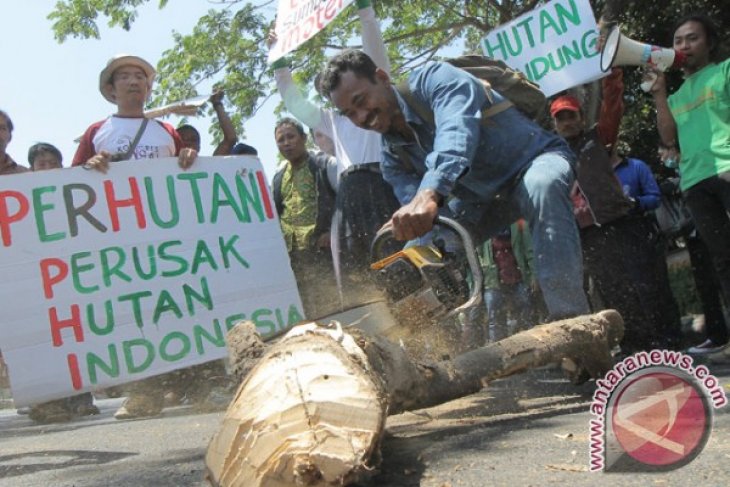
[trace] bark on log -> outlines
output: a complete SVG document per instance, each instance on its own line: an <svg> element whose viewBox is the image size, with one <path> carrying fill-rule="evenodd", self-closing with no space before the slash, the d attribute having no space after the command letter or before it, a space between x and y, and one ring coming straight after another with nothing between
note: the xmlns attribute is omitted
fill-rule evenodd
<svg viewBox="0 0 730 487"><path fill-rule="evenodd" d="M210 483L225 486L313 486L344 485L361 480L372 473L379 463L379 446L388 414L435 405L479 391L484 379L491 380L566 359L574 366L584 368L595 378L612 367L610 349L621 340L624 322L616 311L605 311L594 315L589 315L538 326L503 340L458 356L454 360L428 364L414 362L401 347L379 336L371 336L354 329L343 331L337 324L319 325L314 323L298 326L266 353L242 383L207 451L206 461Z"/></svg>
<svg viewBox="0 0 730 487"><path fill-rule="evenodd" d="M256 364L261 358L268 347L256 330L255 324L250 321L240 321L226 334L226 342L228 350L229 364L229 369L232 376L240 384Z"/></svg>

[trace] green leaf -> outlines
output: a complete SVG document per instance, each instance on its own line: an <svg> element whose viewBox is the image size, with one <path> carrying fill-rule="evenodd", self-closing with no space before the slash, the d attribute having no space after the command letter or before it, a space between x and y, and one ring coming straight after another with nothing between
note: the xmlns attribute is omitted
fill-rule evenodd
<svg viewBox="0 0 730 487"><path fill-rule="evenodd" d="M264 0L255 3L239 0L225 0L210 3L212 7L189 33L174 32L158 65L159 79L151 105L156 105L200 94L197 89L202 84L217 83L224 89L233 120L242 136L242 122L253 116L262 103L275 93L271 71L267 65L265 43L275 2ZM541 2L533 0L374 0L373 5L382 25L395 80L402 78L413 68L430 60L466 52L480 52L479 41L490 30L534 8ZM625 0L591 0L597 18L605 10L617 18L626 34L638 40L661 45L670 45L673 22L686 12L704 11L720 26L730 25L730 10L716 0L655 0L651 2L633 2ZM139 7L151 0L59 0L48 18L52 21L55 38L62 43L68 38L99 38L98 22L104 22L111 28L133 29ZM308 87L329 55L342 48L359 46L359 23L357 9L353 4L325 29L289 56L298 82ZM627 67L625 74L627 111L623 123L623 137L633 146L632 155L644 159L659 171L661 167L655 155L657 138L652 101L639 90L639 69ZM158 8L185 9L185 2L158 0ZM728 35L725 29L721 34L723 51L727 53ZM675 74L670 80L672 89L682 81Z"/></svg>

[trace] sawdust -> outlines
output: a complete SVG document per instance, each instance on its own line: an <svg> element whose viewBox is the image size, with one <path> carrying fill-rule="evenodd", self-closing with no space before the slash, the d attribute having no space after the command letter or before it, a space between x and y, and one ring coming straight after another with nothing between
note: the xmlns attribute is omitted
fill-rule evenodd
<svg viewBox="0 0 730 487"><path fill-rule="evenodd" d="M461 331L458 324L454 318L446 318L439 320L433 320L423 319L421 313L417 310L410 311L402 309L394 312L398 325L387 332L387 337L392 341L399 344L408 354L411 358L417 361L436 361L447 360L456 356L461 352Z"/></svg>

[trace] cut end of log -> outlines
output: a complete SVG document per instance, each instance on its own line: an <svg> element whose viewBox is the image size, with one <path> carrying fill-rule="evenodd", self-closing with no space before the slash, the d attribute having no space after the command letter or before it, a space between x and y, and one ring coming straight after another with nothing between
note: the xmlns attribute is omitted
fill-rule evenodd
<svg viewBox="0 0 730 487"><path fill-rule="evenodd" d="M366 357L353 338L337 325L321 325L309 323L294 328L261 358L243 382L227 411L221 428L211 441L206 456L206 465L213 485L250 487L319 486L346 485L370 476L387 415L387 397L380 378L369 367ZM251 351L249 337L250 327L242 326L244 350Z"/></svg>
<svg viewBox="0 0 730 487"><path fill-rule="evenodd" d="M618 311L611 309L606 309L595 314L601 320L605 321L604 327L606 331L608 346L612 348L620 344L624 334L624 321Z"/></svg>

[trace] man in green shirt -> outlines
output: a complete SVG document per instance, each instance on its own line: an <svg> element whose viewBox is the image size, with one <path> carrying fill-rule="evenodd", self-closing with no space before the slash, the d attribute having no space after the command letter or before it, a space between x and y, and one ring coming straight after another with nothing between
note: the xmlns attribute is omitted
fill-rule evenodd
<svg viewBox="0 0 730 487"><path fill-rule="evenodd" d="M692 15L679 21L674 32L673 47L685 55L686 61L683 67L684 82L674 94L668 97L665 77L661 72L655 71L656 80L651 90L656 105L658 130L663 143L670 148L678 147L681 156L679 166L681 176L680 185L699 234L712 254L725 300L730 303L730 61L715 62L719 39L717 31L710 19L700 15ZM689 353L709 353L724 347L728 342L728 329L723 326L707 330L707 341L689 349Z"/></svg>
<svg viewBox="0 0 730 487"><path fill-rule="evenodd" d="M282 204L284 212L279 216L288 251L303 251L310 250L314 243L317 248L326 248L328 243L323 240L330 234L322 231L313 243L317 215L317 193L315 177L305 163L300 163L296 166L290 162L284 166L281 180Z"/></svg>

